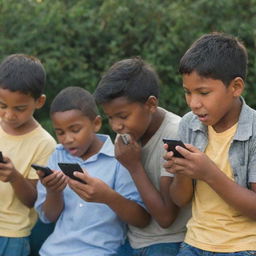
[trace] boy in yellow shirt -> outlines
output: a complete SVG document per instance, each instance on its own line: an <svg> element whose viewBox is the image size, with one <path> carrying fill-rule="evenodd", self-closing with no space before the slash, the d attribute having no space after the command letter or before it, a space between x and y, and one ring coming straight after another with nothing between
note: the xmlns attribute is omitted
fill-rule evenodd
<svg viewBox="0 0 256 256"><path fill-rule="evenodd" d="M193 43L180 61L180 72L183 77L183 86L187 103L192 110L182 118L179 128L180 139L186 144L187 149L176 146L177 151L185 158L173 157L173 153L169 152L164 156L167 161L164 165L168 172L175 174L174 182L170 185L170 195L176 204L181 206L192 200L192 216L187 225L187 233L178 256L211 255L229 256L234 255L244 256L249 255L256 255L256 155L256 111L249 107L241 96L244 89L247 67L247 52L242 43L232 36L219 33L212 33L203 36Z"/></svg>
<svg viewBox="0 0 256 256"><path fill-rule="evenodd" d="M54 149L56 144L54 140L40 125L34 118L33 114L36 109L40 109L44 104L46 98L43 92L45 85L45 71L40 61L34 57L21 54L15 54L7 57L0 65L0 151L2 151L4 158L4 163L0 163L0 256L7 256L14 255L19 256L25 256L29 255L29 241L28 237L36 220L36 214L33 208L37 196L36 187L38 177L35 171L31 167L31 163L45 164Z"/></svg>

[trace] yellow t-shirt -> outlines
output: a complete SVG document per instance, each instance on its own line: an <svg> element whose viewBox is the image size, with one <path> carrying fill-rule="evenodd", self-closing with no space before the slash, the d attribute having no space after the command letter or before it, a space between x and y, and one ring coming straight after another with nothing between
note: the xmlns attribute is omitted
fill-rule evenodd
<svg viewBox="0 0 256 256"><path fill-rule="evenodd" d="M187 225L188 230L186 235L185 242L193 246L207 251L218 252L232 252L250 250L256 250L256 221L246 217L225 202L209 185L202 181L198 180L196 182L194 198L192 204L192 217ZM237 128L237 123L233 127L221 133L216 133L212 127L208 127L208 135L209 141L205 152L215 163L230 179L234 180L232 168L229 162L228 154L231 142Z"/></svg>
<svg viewBox="0 0 256 256"><path fill-rule="evenodd" d="M47 163L48 158L55 148L56 144L55 140L39 125L36 129L26 134L19 136L10 135L4 132L0 126L0 151L2 151L3 155L9 157L12 161L15 167L25 178L34 179L38 179L36 171L31 168L31 164L35 163L43 165ZM36 212L23 204L16 196L9 182L4 182L0 181L0 236L9 237L24 237L29 235L34 224L37 218Z"/></svg>

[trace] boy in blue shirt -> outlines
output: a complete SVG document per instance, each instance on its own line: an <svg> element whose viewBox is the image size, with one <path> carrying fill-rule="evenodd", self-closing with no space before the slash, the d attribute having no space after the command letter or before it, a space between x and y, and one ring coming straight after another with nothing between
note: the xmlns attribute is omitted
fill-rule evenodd
<svg viewBox="0 0 256 256"><path fill-rule="evenodd" d="M142 202L128 171L115 159L113 145L109 136L96 134L101 127L101 119L97 112L97 108L92 95L84 89L77 87L68 87L60 92L51 103L50 114L59 144L49 160L48 167L53 170L53 174L43 177L43 173L39 172L41 183L38 184L38 197L35 206L42 220L47 223L56 222L54 231L44 243L40 251L40 255L69 256L91 256L116 255L117 249L124 239L126 232L126 223L140 227L145 227L149 222L149 215L142 206ZM68 178L59 170L58 162L78 163L86 172L82 173L75 172L76 176L81 179L84 183Z"/></svg>
<svg viewBox="0 0 256 256"><path fill-rule="evenodd" d="M244 256L256 254L256 135L256 112L247 105L241 95L244 89L244 82L246 77L247 63L247 52L242 43L232 36L219 33L212 33L203 36L193 43L181 59L180 64L180 72L183 77L183 85L187 103L192 111L183 117L179 128L179 136L186 145L187 149L177 146L176 148L185 158L174 157L172 152L166 154L164 159L168 160L164 165L167 170L175 175L174 181L171 186L170 195L177 205L183 206L192 199L192 216L187 225L188 230L178 256L211 255L229 256L234 255Z"/></svg>
<svg viewBox="0 0 256 256"><path fill-rule="evenodd" d="M163 156L165 152L163 148L163 138L176 138L180 117L158 106L159 88L159 79L155 70L147 63L137 56L136 58L126 59L114 63L105 73L101 79L95 92L96 102L100 104L108 118L111 128L118 134L128 134L130 138L129 145L124 145L118 135L115 146L116 157L129 171L135 183L152 218L150 224L145 228L139 228L130 225L128 233L129 242L120 248L119 255L167 256L172 255L176 255L180 244L184 240L186 222L190 215L190 208L180 210L171 200L168 193L172 178L170 174L165 172L163 166Z"/></svg>

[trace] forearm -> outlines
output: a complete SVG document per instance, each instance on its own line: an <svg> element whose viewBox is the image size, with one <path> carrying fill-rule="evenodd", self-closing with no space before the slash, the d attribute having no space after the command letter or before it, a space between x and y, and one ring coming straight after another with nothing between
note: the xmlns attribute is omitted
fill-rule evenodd
<svg viewBox="0 0 256 256"><path fill-rule="evenodd" d="M61 192L47 192L46 199L42 207L43 213L44 211L45 215L49 221L54 222L57 220L61 213L64 207L63 193Z"/></svg>
<svg viewBox="0 0 256 256"><path fill-rule="evenodd" d="M13 188L16 195L23 204L30 208L32 208L34 205L37 195L36 186L37 180L29 180L25 178L19 173L17 172L15 179L11 182L10 183Z"/></svg>
<svg viewBox="0 0 256 256"><path fill-rule="evenodd" d="M217 168L216 168L215 172L212 172L212 174L206 181L219 196L227 203L234 208L239 211L244 215L250 218L255 219L256 219L256 193L253 191L246 188L242 187L233 181L225 175L222 171Z"/></svg>
<svg viewBox="0 0 256 256"><path fill-rule="evenodd" d="M144 208L135 202L131 200L125 198L113 190L109 198L111 199L106 202L106 203L120 218L123 221L131 225L142 228L148 225L150 220L150 216Z"/></svg>
<svg viewBox="0 0 256 256"><path fill-rule="evenodd" d="M181 174L176 174L171 185L170 186L169 190L170 196L175 204L179 206L180 207L182 207L188 204L191 200L193 196L193 180L190 178Z"/></svg>
<svg viewBox="0 0 256 256"><path fill-rule="evenodd" d="M176 207L173 205L169 196L168 191L166 191L166 196L168 196L168 199L164 200L164 196L162 196L161 192L157 190L157 189L152 183L146 173L142 165L141 166L137 166L137 167L136 171L132 172L132 177L141 196L148 210L153 218L157 221L160 226L165 227L169 226L173 221L176 217L177 211Z"/></svg>

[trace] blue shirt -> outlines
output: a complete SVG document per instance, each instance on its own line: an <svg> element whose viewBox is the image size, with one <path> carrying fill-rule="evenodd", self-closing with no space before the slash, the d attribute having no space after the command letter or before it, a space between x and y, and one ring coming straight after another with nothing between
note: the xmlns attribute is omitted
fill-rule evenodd
<svg viewBox="0 0 256 256"><path fill-rule="evenodd" d="M105 204L97 203L87 202L82 199L73 191L68 186L63 190L64 200L64 208L56 223L54 231L48 238L43 245L40 251L41 256L51 255L58 256L102 256L115 254L118 248L124 240L126 235L126 224L120 220L114 211ZM55 151L50 157L48 165L51 169L59 170L57 162L62 162L79 163L83 169L84 167L90 175L101 179L112 188L126 198L133 200L142 205L142 201L129 173L114 157L114 147L109 137L105 135L97 135L104 143L100 151L86 160L71 155L66 151L62 145L58 145ZM42 210L42 205L45 200L46 194L46 189L39 181L38 186L38 196L35 207L42 221L46 223L49 223Z"/></svg>
<svg viewBox="0 0 256 256"><path fill-rule="evenodd" d="M256 111L248 106L245 102L241 96L242 106L238 122L238 126L229 150L229 160L232 167L235 182L244 187L249 187L249 183L256 183ZM200 151L204 152L206 147L208 143L208 128L199 121L196 115L189 111L182 119L180 123L179 130L179 137L184 143L188 143L193 145L199 149Z"/></svg>

